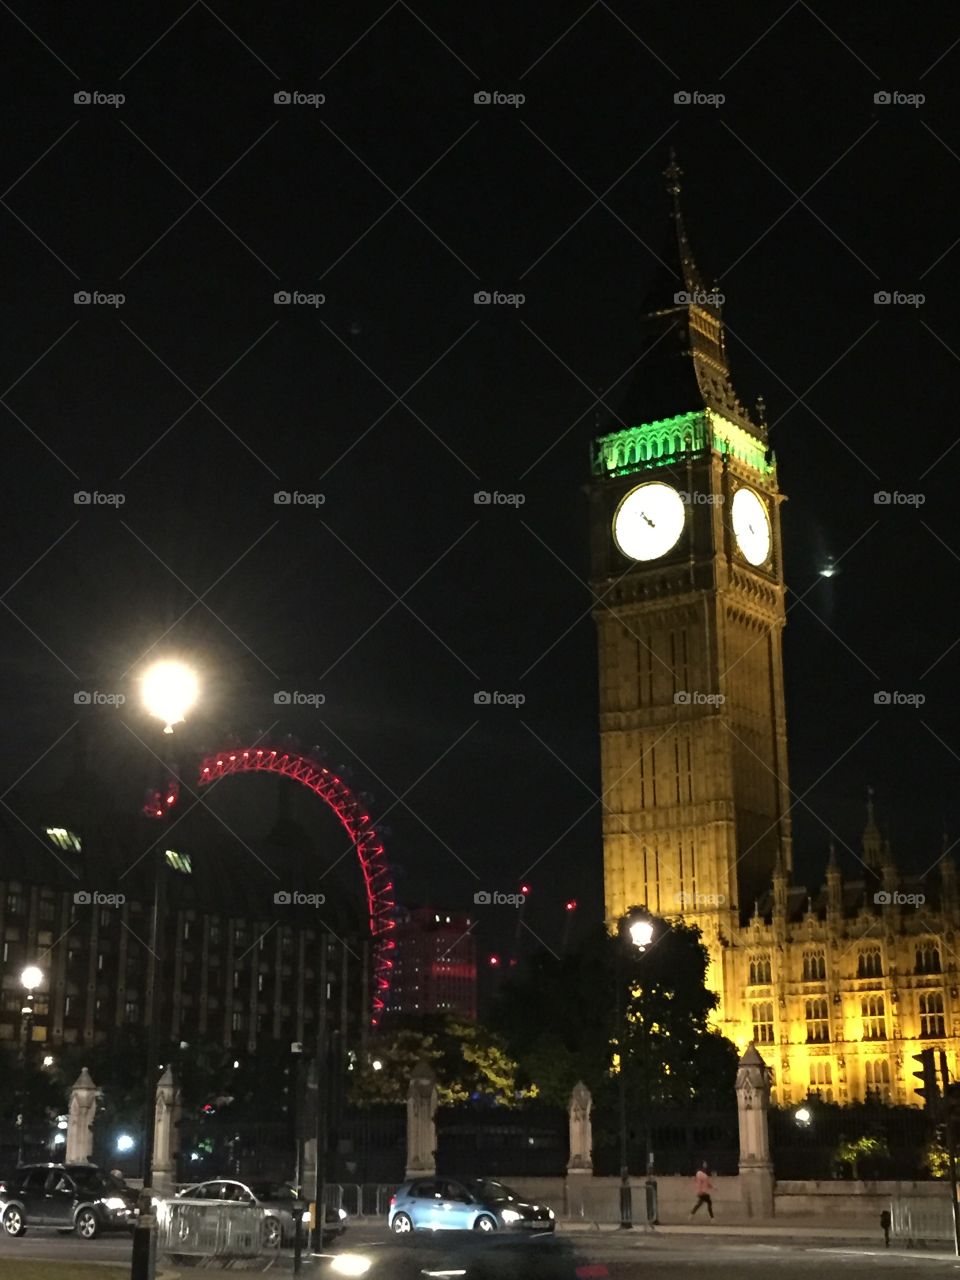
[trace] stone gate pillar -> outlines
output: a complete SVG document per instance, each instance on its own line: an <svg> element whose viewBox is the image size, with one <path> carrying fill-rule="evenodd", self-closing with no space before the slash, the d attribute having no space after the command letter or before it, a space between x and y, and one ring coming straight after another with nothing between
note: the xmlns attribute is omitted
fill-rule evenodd
<svg viewBox="0 0 960 1280"><path fill-rule="evenodd" d="M67 1163L90 1163L93 1150L93 1128L98 1101L102 1095L85 1066L69 1092L68 1121L65 1157Z"/></svg>
<svg viewBox="0 0 960 1280"><path fill-rule="evenodd" d="M592 1174L592 1097L589 1088L580 1080L574 1087L571 1094L568 1111L569 1125L569 1157L567 1168L567 1175Z"/></svg>
<svg viewBox="0 0 960 1280"><path fill-rule="evenodd" d="M435 1119L438 1102L436 1075L428 1062L422 1059L414 1070L409 1083L407 1103L407 1149L405 1177L429 1176L436 1172L436 1128Z"/></svg>
<svg viewBox="0 0 960 1280"><path fill-rule="evenodd" d="M739 1174L742 1207L747 1216L753 1218L772 1218L774 1214L774 1179L769 1138L768 1113L770 1100L771 1078L769 1070L752 1042L739 1061L736 1082L740 1145Z"/></svg>
<svg viewBox="0 0 960 1280"><path fill-rule="evenodd" d="M172 1191L175 1178L175 1156L177 1149L177 1126L180 1110L180 1091L175 1081L172 1069L168 1064L157 1084L156 1097L152 1187L164 1195Z"/></svg>

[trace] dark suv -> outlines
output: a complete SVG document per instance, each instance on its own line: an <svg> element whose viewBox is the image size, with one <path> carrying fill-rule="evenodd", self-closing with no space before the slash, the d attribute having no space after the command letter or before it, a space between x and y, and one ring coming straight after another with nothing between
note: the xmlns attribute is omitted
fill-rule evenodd
<svg viewBox="0 0 960 1280"><path fill-rule="evenodd" d="M7 1236L22 1236L28 1227L51 1227L74 1232L84 1239L92 1239L103 1230L132 1229L137 1217L137 1197L120 1180L92 1165L37 1164L20 1166L11 1177L0 1180L0 1223Z"/></svg>

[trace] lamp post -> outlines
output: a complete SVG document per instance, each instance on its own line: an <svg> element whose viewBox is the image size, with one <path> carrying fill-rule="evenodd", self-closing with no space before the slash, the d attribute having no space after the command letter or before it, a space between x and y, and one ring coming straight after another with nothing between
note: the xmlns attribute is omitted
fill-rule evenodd
<svg viewBox="0 0 960 1280"><path fill-rule="evenodd" d="M24 1115L27 1081L26 1076L29 1063L29 1044L31 1040L35 1008L35 990L41 985L44 975L37 965L27 965L20 974L20 984L26 993L21 1009L20 1072L21 1081L20 1100L17 1117L18 1143L18 1166L23 1163L24 1149Z"/></svg>
<svg viewBox="0 0 960 1280"><path fill-rule="evenodd" d="M620 1164L620 1229L633 1229L632 1189L630 1183L628 1149L626 1076L626 1047L629 1025L626 1006L622 1005L623 997L623 975L622 956L625 944L634 947L639 954L643 953L653 941L654 931L653 923L647 915L637 912L625 917L621 924L616 970L618 1033L620 1039L618 1080L619 1092Z"/></svg>
<svg viewBox="0 0 960 1280"><path fill-rule="evenodd" d="M143 1186L141 1191L138 1217L133 1240L131 1280L154 1280L156 1260L156 1220L152 1191L157 1082L158 1026L161 1004L158 993L161 981L163 854L159 841L152 852L154 879L149 948L153 958L153 980L146 993L145 1009L147 1014L147 1050L144 1080L144 1131L142 1143ZM162 722L164 735L172 735L176 724L181 723L197 699L198 679L189 667L178 661L160 661L149 668L141 679L141 693L146 713ZM164 758L164 774L161 778L161 787L167 787L166 762ZM160 804L156 816L162 817L168 806Z"/></svg>

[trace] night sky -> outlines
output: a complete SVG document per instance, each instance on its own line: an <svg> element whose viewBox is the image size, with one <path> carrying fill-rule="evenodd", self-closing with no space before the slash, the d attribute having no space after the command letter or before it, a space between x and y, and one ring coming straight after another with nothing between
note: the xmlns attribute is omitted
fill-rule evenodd
<svg viewBox="0 0 960 1280"><path fill-rule="evenodd" d="M943 828L959 836L957 439L960 338L957 319L960 25L952 8L789 4L367 5L60 5L14 1L0 12L9 69L0 82L4 128L2 272L5 496L2 639L3 789L15 811L23 791L57 787L82 734L95 767L128 803L150 775L156 731L136 706L134 678L151 646L190 657L204 673L204 702L185 734L185 753L262 733L319 745L384 812L402 897L470 908L475 890L534 886L526 923L556 948L565 898L577 898L584 923L602 903L594 625L586 582L588 441L613 420L636 354L643 294L670 235L662 171L674 145L685 174L682 199L699 269L722 289L735 386L746 404L764 395L783 490L788 604L786 668L798 878L818 885L831 833L852 875L869 784L898 858L919 872L935 861ZM507 946L515 917L489 908L477 931L482 949ZM125 708L74 705L77 690L126 694ZM474 705L478 689L523 695L523 707ZM877 690L925 695L923 707L874 705ZM249 840L270 816L238 806L233 820ZM324 695L321 706L276 706L279 690ZM523 305L474 305L480 290L524 295ZM523 505L475 505L477 490L523 495ZM332 863L344 842L325 814L317 820ZM322 306L274 304L277 291L324 295ZM75 505L75 491L123 494L123 504ZM323 494L323 504L275 505L275 491ZM125 295L123 305L73 303L78 291ZM274 103L276 92L326 95L324 104ZM924 503L875 504L879 490L922 496ZM524 102L474 103L476 92L526 96ZM74 104L79 90L127 100ZM879 291L926 299L876 305ZM876 103L877 92L926 98ZM674 102L678 92L725 100Z"/></svg>

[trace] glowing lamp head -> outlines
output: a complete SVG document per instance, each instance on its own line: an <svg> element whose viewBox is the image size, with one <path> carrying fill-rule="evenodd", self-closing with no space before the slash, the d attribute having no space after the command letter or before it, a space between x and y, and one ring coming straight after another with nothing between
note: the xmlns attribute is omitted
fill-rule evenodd
<svg viewBox="0 0 960 1280"><path fill-rule="evenodd" d="M36 965L29 965L23 969L20 976L20 980L22 985L26 990L31 992L41 985L44 976L42 971Z"/></svg>
<svg viewBox="0 0 960 1280"><path fill-rule="evenodd" d="M372 1069L376 1072L380 1072L383 1068L383 1064L382 1060L378 1059L374 1059L371 1064Z"/></svg>
<svg viewBox="0 0 960 1280"><path fill-rule="evenodd" d="M649 946L653 939L654 930L651 920L640 918L630 922L627 927L627 931L631 944L642 951Z"/></svg>
<svg viewBox="0 0 960 1280"><path fill-rule="evenodd" d="M794 1114L795 1122L800 1126L805 1127L810 1125L812 1118L810 1110L806 1107L799 1107Z"/></svg>
<svg viewBox="0 0 960 1280"><path fill-rule="evenodd" d="M141 679L141 691L145 707L149 714L163 721L165 732L172 732L175 724L182 722L195 703L198 695L198 682L196 674L183 663L176 661L161 661L149 668Z"/></svg>
<svg viewBox="0 0 960 1280"><path fill-rule="evenodd" d="M135 1142L133 1137L129 1134L125 1133L121 1133L117 1138L116 1143L116 1148L118 1152L125 1153L130 1151L134 1148Z"/></svg>

